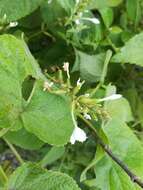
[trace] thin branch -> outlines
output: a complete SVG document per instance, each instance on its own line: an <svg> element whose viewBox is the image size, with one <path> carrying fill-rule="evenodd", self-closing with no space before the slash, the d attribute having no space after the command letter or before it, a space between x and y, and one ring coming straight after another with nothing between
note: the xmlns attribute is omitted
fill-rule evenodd
<svg viewBox="0 0 143 190"><path fill-rule="evenodd" d="M20 155L12 144L5 138L3 138L4 140L7 144L15 156L19 162L21 164L25 163L24 162Z"/></svg>
<svg viewBox="0 0 143 190"><path fill-rule="evenodd" d="M99 135L98 135L96 130L92 124L88 121L81 115L79 114L78 116L86 123L89 128L93 130L93 133L97 140L100 145L104 150L112 159L113 160L124 170L129 177L130 177L131 181L137 184L142 188L143 188L143 181L139 178L141 177L136 176L123 161L120 160L112 151L109 146L105 144Z"/></svg>

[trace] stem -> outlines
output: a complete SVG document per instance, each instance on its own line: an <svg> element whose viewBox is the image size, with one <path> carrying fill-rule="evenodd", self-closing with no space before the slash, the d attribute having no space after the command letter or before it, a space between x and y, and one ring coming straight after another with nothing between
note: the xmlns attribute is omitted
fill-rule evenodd
<svg viewBox="0 0 143 190"><path fill-rule="evenodd" d="M86 123L89 128L93 130L94 135L96 138L99 144L108 155L109 156L124 170L126 174L130 177L131 181L137 184L142 188L143 188L143 181L141 181L140 177L136 176L123 161L122 161L115 155L107 144L105 144L101 138L97 133L96 129L94 127L90 122L85 119L84 118L81 114L77 115Z"/></svg>
<svg viewBox="0 0 143 190"><path fill-rule="evenodd" d="M108 65L110 60L112 56L112 51L111 50L107 50L105 59L103 69L101 76L100 81L98 85L96 87L92 92L90 95L91 98L97 91L104 83L105 78L107 70Z"/></svg>
<svg viewBox="0 0 143 190"><path fill-rule="evenodd" d="M8 179L1 165L0 168L0 180L3 184L7 183Z"/></svg>
<svg viewBox="0 0 143 190"><path fill-rule="evenodd" d="M109 37L110 36L107 36L107 40L109 44L115 52L116 54L118 52L118 48L116 48L116 47L112 41Z"/></svg>
<svg viewBox="0 0 143 190"><path fill-rule="evenodd" d="M24 162L20 155L12 144L5 138L3 138L4 140L7 144L15 156L19 162L21 164L25 163Z"/></svg>
<svg viewBox="0 0 143 190"><path fill-rule="evenodd" d="M110 60L112 56L112 51L111 50L107 50L105 59L104 64L104 65L101 77L100 82L102 85L104 82L107 71L107 68Z"/></svg>

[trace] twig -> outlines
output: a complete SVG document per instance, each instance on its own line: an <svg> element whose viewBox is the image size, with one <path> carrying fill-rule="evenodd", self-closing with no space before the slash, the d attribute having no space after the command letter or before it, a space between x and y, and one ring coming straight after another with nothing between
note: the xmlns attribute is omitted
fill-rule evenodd
<svg viewBox="0 0 143 190"><path fill-rule="evenodd" d="M94 135L96 138L98 142L103 149L112 159L113 160L126 172L126 174L130 177L131 181L137 184L142 188L143 188L143 181L139 178L141 177L136 176L123 161L120 160L112 151L109 146L105 144L101 138L97 133L96 129L94 127L90 122L85 119L84 118L83 116L79 114L78 116L86 123L89 128L93 130L94 134Z"/></svg>
<svg viewBox="0 0 143 190"><path fill-rule="evenodd" d="M4 140L7 144L15 156L21 165L22 164L25 162L23 160L13 145L5 138L3 138Z"/></svg>

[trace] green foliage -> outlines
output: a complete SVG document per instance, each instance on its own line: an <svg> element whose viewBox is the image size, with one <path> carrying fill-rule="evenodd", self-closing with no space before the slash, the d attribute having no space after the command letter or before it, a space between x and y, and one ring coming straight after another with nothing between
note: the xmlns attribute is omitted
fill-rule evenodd
<svg viewBox="0 0 143 190"><path fill-rule="evenodd" d="M34 134L38 137L43 141L53 145L62 145L66 144L69 140L73 130L73 123L70 111L71 105L71 103L68 97L60 95L48 93L44 91L43 90L43 82L37 81L34 86L32 93L32 95L29 100L24 112L23 112L21 116L24 126L26 130Z"/></svg>
<svg viewBox="0 0 143 190"><path fill-rule="evenodd" d="M138 34L132 38L126 43L124 47L121 48L120 52L115 55L112 60L113 60L113 62L127 63L136 64L140 66L142 66L143 59L142 54L142 49L143 33L139 33L141 34Z"/></svg>
<svg viewBox="0 0 143 190"><path fill-rule="evenodd" d="M15 21L21 19L21 18L26 16L33 12L34 10L38 8L38 7L42 2L42 0L30 0L32 1L26 0L21 0L20 2L17 0L13 0L12 2L9 0L1 0L0 3L0 14L1 22L4 21L4 22L8 22Z"/></svg>
<svg viewBox="0 0 143 190"><path fill-rule="evenodd" d="M89 55L85 53L78 51L76 51L76 61L74 66L73 71L79 71L80 73L80 77L81 75L82 79L86 80L88 82L95 82L99 81L103 70L105 57L105 54L103 53L96 55Z"/></svg>
<svg viewBox="0 0 143 190"><path fill-rule="evenodd" d="M41 168L36 165L32 164L28 163L30 164L25 164L23 165L15 171L15 172L10 178L8 184L6 188L11 189L20 190L18 189L25 190L39 190L39 188L42 190L49 190L49 188L52 190L80 190L72 178L71 178L67 175L58 172L48 171L47 171Z"/></svg>
<svg viewBox="0 0 143 190"><path fill-rule="evenodd" d="M41 141L38 138L32 134L27 132L24 128L19 129L21 130L15 131L8 131L10 132L6 133L5 138L9 140L9 142L11 142L13 144L25 149L32 150L38 149L42 147L41 146L45 143Z"/></svg>
<svg viewBox="0 0 143 190"><path fill-rule="evenodd" d="M143 149L141 144L129 128L125 123L116 119L112 119L108 124L104 126L104 131L107 136L111 146L112 150L126 163L127 163L130 168L137 174L141 176L142 176L142 172L141 172L143 167L142 163L142 159ZM111 159L110 160L106 154L105 156L100 159L95 166L95 172L97 176L96 180L94 182L94 186L97 186L98 188L105 189L105 186L107 190L116 189L127 189L127 190L131 189L135 190L136 189L140 189L130 181L130 178L126 175L124 173L118 166L118 165L114 163Z"/></svg>

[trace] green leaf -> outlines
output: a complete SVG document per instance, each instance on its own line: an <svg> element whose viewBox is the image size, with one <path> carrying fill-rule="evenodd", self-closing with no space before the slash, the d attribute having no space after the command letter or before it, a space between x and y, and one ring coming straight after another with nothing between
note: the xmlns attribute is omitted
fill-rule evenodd
<svg viewBox="0 0 143 190"><path fill-rule="evenodd" d="M121 121L128 122L133 120L133 117L131 109L129 103L125 98L122 98L117 100L107 101L105 104L105 108L112 119L113 118L119 118Z"/></svg>
<svg viewBox="0 0 143 190"><path fill-rule="evenodd" d="M33 150L35 150L41 148L41 147L44 143L38 139L35 135L32 134L27 132L23 127L22 129L21 129L17 131L11 131L7 133L6 132L5 138L8 139L9 142L18 146L24 149Z"/></svg>
<svg viewBox="0 0 143 190"><path fill-rule="evenodd" d="M41 77L41 72L36 62L33 58L23 40L19 40L14 37L10 35L1 35L0 38L0 92L0 128L12 127L19 128L19 122L20 124L19 116L20 114L23 110L24 102L25 102L22 96L21 90L24 79L29 75L35 77L33 78L37 78Z"/></svg>
<svg viewBox="0 0 143 190"><path fill-rule="evenodd" d="M112 25L114 15L113 14L113 10L112 9L107 7L108 8L104 8L99 10L100 12L106 27L110 27L111 23Z"/></svg>
<svg viewBox="0 0 143 190"><path fill-rule="evenodd" d="M122 97L122 98L115 100L106 101L104 104L105 111L106 109L110 117L116 119L114 118L121 120L123 122L129 122L133 120L133 116L129 102L126 100L128 99L126 99ZM106 95L107 97L112 95L116 93L116 87L111 85L108 85L106 89Z"/></svg>
<svg viewBox="0 0 143 190"><path fill-rule="evenodd" d="M13 1L7 0L1 0L0 3L0 19L3 20L4 20L5 14L6 16L6 21L9 22L15 21L20 19L21 18L26 16L33 12L35 10L36 10L43 0L19 0L21 1L17 0L11 0Z"/></svg>
<svg viewBox="0 0 143 190"><path fill-rule="evenodd" d="M130 169L137 175L143 179L143 173L142 175L143 167L143 148L140 142L139 141L128 126L123 122L119 120L115 119L113 119L104 126L104 131L108 138L109 142L109 143L114 154L126 164L127 164ZM137 185L133 183L124 171L113 161L112 160L109 156L105 155L101 160L99 160L95 167L96 179L94 182L94 185L102 190L110 190L114 189L125 190L130 190L130 189L134 190L141 189Z"/></svg>
<svg viewBox="0 0 143 190"><path fill-rule="evenodd" d="M43 87L44 83L43 81L36 81L33 90L27 105L26 104L25 110L21 115L22 120L27 131L34 134L40 139L43 141L53 145L63 145L67 143L70 139L70 137L74 128L74 127L71 114L71 102L67 96L64 96L50 93L46 91L43 91Z"/></svg>
<svg viewBox="0 0 143 190"><path fill-rule="evenodd" d="M115 7L119 5L122 1L123 0L101 0L103 1L99 0L92 0L90 4L90 8L95 9L95 8L100 9L110 7Z"/></svg>
<svg viewBox="0 0 143 190"><path fill-rule="evenodd" d="M74 3L73 0L68 1L64 0L60 1L62 0L55 0L53 1L49 4L45 1L41 7L41 14L44 21L48 26L50 30L55 33L56 32L60 32L61 28L63 30L65 29L60 26L64 26L64 22L66 17L70 15L74 7ZM57 31L55 31L54 32L55 27L57 27Z"/></svg>
<svg viewBox="0 0 143 190"><path fill-rule="evenodd" d="M121 48L120 52L119 52L113 56L112 61L114 62L125 63L136 64L140 66L143 66L143 55L142 51L143 47L143 33L141 33L136 35L127 42L124 47Z"/></svg>
<svg viewBox="0 0 143 190"><path fill-rule="evenodd" d="M80 190L76 183L72 178L65 174L58 172L48 171L43 169L36 165L29 163L28 164L24 164L16 170L10 178L8 184L6 188L10 190L10 189L19 190L61 190Z"/></svg>
<svg viewBox="0 0 143 190"><path fill-rule="evenodd" d="M103 68L104 66L105 54L103 53L95 55L90 55L76 50L76 58L75 67L74 65L73 71L75 71L79 70L80 72L81 77L88 82L95 82L99 81L102 74Z"/></svg>
<svg viewBox="0 0 143 190"><path fill-rule="evenodd" d="M126 2L127 14L130 20L134 22L136 26L138 24L141 18L141 13L140 0L127 0Z"/></svg>
<svg viewBox="0 0 143 190"><path fill-rule="evenodd" d="M48 153L46 153L46 154L42 160L40 161L40 165L43 167L47 166L48 165L49 165L57 160L62 156L63 156L64 152L65 152L65 148L63 147L52 147Z"/></svg>

